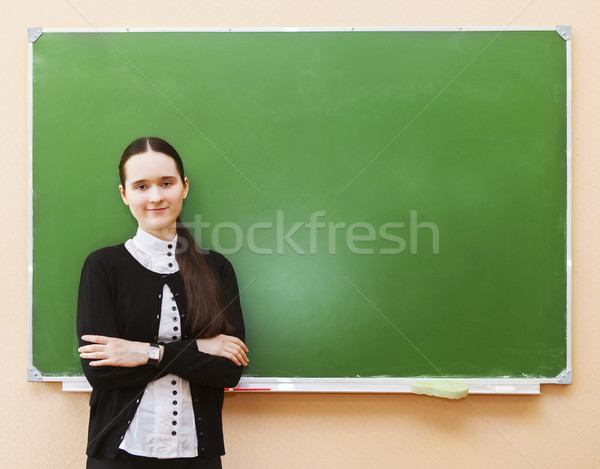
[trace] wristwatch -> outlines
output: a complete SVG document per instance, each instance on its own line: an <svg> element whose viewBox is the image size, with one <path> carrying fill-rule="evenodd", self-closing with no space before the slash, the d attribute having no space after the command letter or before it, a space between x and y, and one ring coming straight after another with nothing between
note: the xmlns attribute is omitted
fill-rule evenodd
<svg viewBox="0 0 600 469"><path fill-rule="evenodd" d="M148 360L147 365L152 367L156 367L158 364L160 357L160 348L158 344L156 343L151 343L149 346L148 353L147 351Z"/></svg>

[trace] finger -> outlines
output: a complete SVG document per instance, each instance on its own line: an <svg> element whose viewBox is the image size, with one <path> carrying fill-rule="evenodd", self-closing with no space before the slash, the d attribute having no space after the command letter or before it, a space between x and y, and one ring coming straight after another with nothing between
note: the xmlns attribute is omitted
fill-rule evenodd
<svg viewBox="0 0 600 469"><path fill-rule="evenodd" d="M105 345L93 344L91 345L82 346L78 348L78 352L82 353L95 352L103 351L106 347Z"/></svg>
<svg viewBox="0 0 600 469"><path fill-rule="evenodd" d="M237 337L233 336L226 336L229 340L230 342L234 343L239 346L247 352L249 351L246 345L242 340Z"/></svg>
<svg viewBox="0 0 600 469"><path fill-rule="evenodd" d="M80 354L80 358L84 359L93 360L103 359L107 359L110 357L107 355L102 353L96 352L94 353L82 353Z"/></svg>
<svg viewBox="0 0 600 469"><path fill-rule="evenodd" d="M98 335L86 335L82 336L82 340L89 342L100 344L107 344L110 338L110 337Z"/></svg>
<svg viewBox="0 0 600 469"><path fill-rule="evenodd" d="M103 359L105 360L98 360L92 361L88 364L91 366L95 366L93 367L100 366L106 366L111 365L110 361L107 359Z"/></svg>
<svg viewBox="0 0 600 469"><path fill-rule="evenodd" d="M244 350L243 349L239 349L239 350L237 353L238 358L239 358L246 366L248 362L248 358Z"/></svg>
<svg viewBox="0 0 600 469"><path fill-rule="evenodd" d="M237 344L246 352L248 352L249 351L246 345L241 339L237 338Z"/></svg>
<svg viewBox="0 0 600 469"><path fill-rule="evenodd" d="M239 362L245 366L248 364L248 358L243 349L239 348L237 348L233 350L228 351L231 353L235 356L236 356Z"/></svg>
<svg viewBox="0 0 600 469"><path fill-rule="evenodd" d="M233 362L238 366L241 366L242 364L234 354L229 352L226 352L225 354L226 358L230 359Z"/></svg>

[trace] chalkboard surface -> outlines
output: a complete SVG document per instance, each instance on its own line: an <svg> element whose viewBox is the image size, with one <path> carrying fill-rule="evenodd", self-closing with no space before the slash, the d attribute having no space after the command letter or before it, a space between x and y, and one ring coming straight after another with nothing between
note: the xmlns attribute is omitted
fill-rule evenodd
<svg viewBox="0 0 600 469"><path fill-rule="evenodd" d="M44 32L32 45L33 132L32 137L33 217L32 364L43 378L81 375L75 332L76 296L81 265L91 250L125 241L135 233L136 223L119 197L117 163L124 146L139 136L161 136L173 144L182 156L192 188L181 216L204 247L223 251L237 270L251 359L246 377L374 377L553 378L567 367L568 198L566 41L554 31L415 31L181 32Z"/></svg>

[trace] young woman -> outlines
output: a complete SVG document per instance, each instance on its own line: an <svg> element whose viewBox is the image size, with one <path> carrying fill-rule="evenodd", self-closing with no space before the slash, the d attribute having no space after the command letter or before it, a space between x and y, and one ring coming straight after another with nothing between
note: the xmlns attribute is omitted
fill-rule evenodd
<svg viewBox="0 0 600 469"><path fill-rule="evenodd" d="M200 249L189 232L179 221L183 200L187 197L189 186L180 156L171 145L159 138L140 138L131 143L124 151L119 165L121 197L139 224L136 235L123 244L101 249L89 255L83 267L79 289L77 323L80 345L79 351L85 375L92 386L87 454L87 468L221 468L220 456L224 453L221 416L224 388L236 385L248 360L237 282L232 265L220 254Z"/></svg>

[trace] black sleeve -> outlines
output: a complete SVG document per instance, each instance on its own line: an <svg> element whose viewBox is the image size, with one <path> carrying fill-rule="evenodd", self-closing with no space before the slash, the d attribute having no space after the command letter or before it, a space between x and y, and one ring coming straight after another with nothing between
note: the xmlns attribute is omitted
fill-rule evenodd
<svg viewBox="0 0 600 469"><path fill-rule="evenodd" d="M165 348L163 358L158 367L166 372L176 374L191 382L209 386L227 388L234 387L239 381L244 367L237 365L227 358L215 356L201 352L197 348L195 340L191 339L163 344ZM233 327L231 334L245 341L245 331L239 296L238 284L233 267L224 257L219 255L222 262L216 272L223 288L226 304L226 311Z"/></svg>
<svg viewBox="0 0 600 469"><path fill-rule="evenodd" d="M121 337L115 316L115 309L113 305L113 292L111 286L110 279L105 266L93 252L85 262L82 271L79 288L77 311L77 330L80 346L87 344L81 338L85 334L113 337ZM144 385L155 379L159 376L159 370L144 366L132 367L121 367L107 366L91 367L89 359L81 359L83 370L86 378L93 388L102 389L113 389Z"/></svg>

